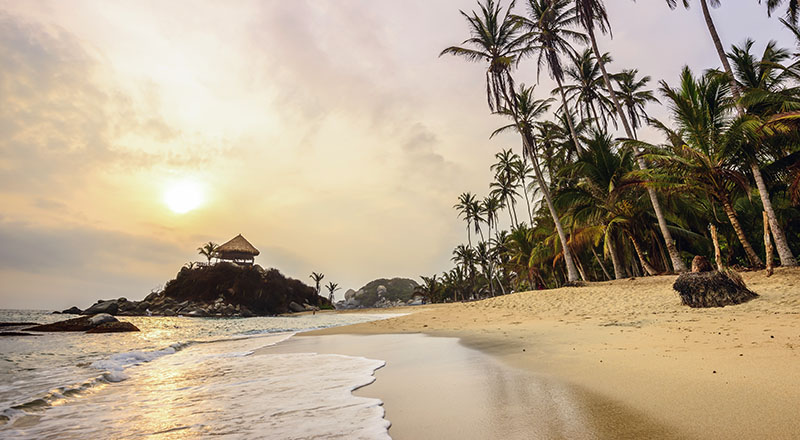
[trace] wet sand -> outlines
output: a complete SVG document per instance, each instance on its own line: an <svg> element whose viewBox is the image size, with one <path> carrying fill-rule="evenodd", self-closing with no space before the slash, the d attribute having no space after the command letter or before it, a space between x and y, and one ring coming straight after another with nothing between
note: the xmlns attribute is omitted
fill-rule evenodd
<svg viewBox="0 0 800 440"><path fill-rule="evenodd" d="M645 438L676 439L687 438L633 410L598 397L550 377L510 366L483 352L466 347L455 338L433 337L417 334L365 336L353 335L297 336L279 345L260 349L257 354L304 352L340 354L386 360L387 366L376 371L376 382L355 392L359 395L383 400L387 419L393 423L389 434L396 440L449 439L641 439Z"/></svg>
<svg viewBox="0 0 800 440"><path fill-rule="evenodd" d="M413 314L388 320L314 332L310 335L423 333L435 336L457 338L464 346L473 348L505 365L572 387L587 408L614 408L595 414L593 426L605 424L611 434L624 420L654 426L659 435L636 435L629 438L665 438L665 433L707 439L800 439L800 269L778 269L771 278L760 272L742 273L747 286L762 296L743 305L712 309L693 309L683 306L671 287L676 276L662 276L591 284L585 287L521 293L470 303L427 306L402 310ZM470 423L469 418L453 414L453 418L440 418L443 424ZM379 379L396 368L390 364L375 384L365 388L392 387ZM419 358L421 375L435 358ZM449 376L431 367L432 375L443 381ZM399 433L409 421L393 419ZM453 363L451 375L469 366ZM606 438L624 438L625 432L621 431ZM401 348L386 350L384 360ZM487 391L466 390L466 394L491 393ZM387 415L393 403L387 393ZM481 438L505 438L504 433ZM524 400L517 405L534 405Z"/></svg>

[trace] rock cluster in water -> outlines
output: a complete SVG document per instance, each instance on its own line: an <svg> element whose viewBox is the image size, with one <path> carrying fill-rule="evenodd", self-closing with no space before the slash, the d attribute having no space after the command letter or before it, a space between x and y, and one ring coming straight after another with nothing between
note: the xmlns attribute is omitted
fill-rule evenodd
<svg viewBox="0 0 800 440"><path fill-rule="evenodd" d="M357 291L351 289L346 292L344 300L337 302L335 308L340 309L371 308L377 308L398 307L410 305L422 304L422 296L416 294L420 286L414 280L403 278L394 278L392 279L377 279L367 284Z"/></svg>
<svg viewBox="0 0 800 440"><path fill-rule="evenodd" d="M314 289L297 280L285 277L277 269L265 269L260 266L241 266L228 263L219 263L214 265L182 268L175 278L167 283L163 290L151 293L141 301L130 301L125 298L109 300L100 300L85 310L73 308L62 312L87 315L101 313L122 316L175 316L179 315L193 317L241 317L268 316L286 313L319 310L323 308L333 308L328 299L317 295Z"/></svg>

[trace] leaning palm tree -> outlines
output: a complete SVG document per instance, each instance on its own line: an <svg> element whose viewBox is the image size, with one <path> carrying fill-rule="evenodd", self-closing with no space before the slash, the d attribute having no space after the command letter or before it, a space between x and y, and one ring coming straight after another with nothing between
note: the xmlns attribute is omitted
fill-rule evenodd
<svg viewBox="0 0 800 440"><path fill-rule="evenodd" d="M197 248L199 254L207 258L209 264L211 263L211 259L215 257L216 250L218 247L218 245L210 241L206 243L201 247Z"/></svg>
<svg viewBox="0 0 800 440"><path fill-rule="evenodd" d="M763 264L751 245L742 227L733 204L732 194L736 190L747 189L746 177L737 170L731 160L731 152L739 148L740 143L746 141L744 130L745 120L741 117L733 119L729 116L735 104L728 98L728 82L726 78L710 73L696 80L689 68L685 67L681 76L681 86L675 90L662 81L661 90L669 101L673 118L679 127L678 131L669 130L664 124L653 122L666 133L670 141L666 147L660 149L642 142L626 141L656 152L648 156L660 163L660 174L656 180L687 194L706 194L713 200L721 205L752 266L759 267Z"/></svg>
<svg viewBox="0 0 800 440"><path fill-rule="evenodd" d="M521 21L509 15L514 2L505 11L492 0L486 0L484 4L479 3L481 15L475 12L470 15L460 11L469 23L471 37L463 43L473 47L449 47L440 54L451 54L465 57L470 61L483 61L489 64L487 71L487 96L491 111L504 111L510 114L516 123L520 122L517 111L518 102L515 96L511 72L527 39L517 37ZM568 250L566 259L570 282L577 281L578 275ZM535 149L532 132L528 131L529 137L523 136L523 145L531 154ZM537 164L533 162L540 184L545 183ZM561 228L560 239L566 244L566 237ZM557 219L557 213L551 209L551 215Z"/></svg>
<svg viewBox="0 0 800 440"><path fill-rule="evenodd" d="M736 110L741 117L745 114L745 110L740 101L741 97L741 89L737 82L720 38L709 11L709 4L714 7L720 6L720 0L700 0L703 15L714 45L723 67L731 85L730 91L736 101ZM775 219L774 212L769 195L766 191L766 184L757 162L752 162L750 168L757 185L762 203L768 214L769 223L771 227L780 227ZM797 11L798 5L797 0L789 0L788 17L792 23L797 24ZM781 4L784 0L767 0L767 6L770 13ZM782 264L789 266L797 266L797 261L793 258L784 260L782 256ZM677 5L677 0L666 0L669 7L674 9ZM689 0L681 0L685 8L689 8ZM783 246L786 250L789 246Z"/></svg>
<svg viewBox="0 0 800 440"><path fill-rule="evenodd" d="M524 147L530 158L533 169L551 216L554 222L563 249L564 259L567 268L568 282L576 282L579 275L572 254L567 243L567 236L559 218L559 215L552 202L550 191L540 168L537 149L537 142L533 132L536 120L544 114L550 107L550 100L537 100L534 96L534 87L526 87L523 83L514 95L514 101L509 107L500 113L511 118L513 123L500 128L494 132L492 136L507 130L514 130L521 135Z"/></svg>
<svg viewBox="0 0 800 440"><path fill-rule="evenodd" d="M575 0L576 15L580 24L587 33L603 76L603 81L606 89L628 137L634 140L635 134L630 125L620 102L612 86L611 78L606 69L604 59L598 46L595 34L595 28L599 29L604 34L611 31L610 23L602 0ZM672 263L675 272L686 272L687 268L676 247L656 193L654 188L648 188L648 194ZM641 170L646 170L647 166L643 158L639 157L636 162ZM667 0L670 7L674 7L675 0ZM688 8L687 0L683 0ZM701 0L704 4L706 0Z"/></svg>
<svg viewBox="0 0 800 440"><path fill-rule="evenodd" d="M319 296L321 287L320 286L321 282L324 277L324 274L320 273L312 272L310 276L315 283L315 289L317 294Z"/></svg>
<svg viewBox="0 0 800 440"><path fill-rule="evenodd" d="M526 43L525 51L521 55L536 55L538 71L545 64L550 75L556 82L561 96L564 113L569 114L569 108L563 82L565 73L560 57L564 55L572 56L575 52L569 41L586 43L586 35L571 29L577 22L574 7L570 7L571 0L526 0L527 16L514 16L521 26L525 33L520 39ZM577 149L582 150L572 118L568 117L570 132Z"/></svg>
<svg viewBox="0 0 800 440"><path fill-rule="evenodd" d="M769 42L758 60L751 52L754 41L749 39L741 46L733 46L728 56L734 64L736 84L744 94L740 102L746 113L747 117L759 120L762 124L778 113L800 110L800 93L796 87L786 87L789 77L793 75L792 70L781 64L791 58L789 51L778 48L775 41ZM754 136L752 141L741 144L743 148L739 151L741 160L751 169L762 202L781 262L782 266L796 266L797 262L788 245L785 234L776 216L765 180L760 169L759 156L764 156L767 144L763 136ZM766 133L759 128L755 133L760 134Z"/></svg>

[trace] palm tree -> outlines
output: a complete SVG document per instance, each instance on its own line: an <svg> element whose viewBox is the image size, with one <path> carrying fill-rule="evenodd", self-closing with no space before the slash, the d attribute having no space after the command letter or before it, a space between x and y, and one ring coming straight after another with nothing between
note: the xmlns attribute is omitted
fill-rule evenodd
<svg viewBox="0 0 800 440"><path fill-rule="evenodd" d="M510 16L510 10L514 3L505 12L491 0L486 0L486 5L479 3L481 16L474 12L470 15L460 11L470 25L471 38L465 41L473 48L453 47L445 49L442 54L448 53L465 57L470 61L485 61L489 63L487 74L487 93L490 109L508 112L517 125L522 121L517 114L519 102L515 96L511 69L516 62L526 38L516 38L521 21ZM567 247L565 256L570 282L577 281L577 273ZM532 155L535 150L534 139L529 128L527 138L523 135L523 145ZM534 161L534 169L541 185L544 180L538 167L535 156L532 156ZM560 229L560 239L566 242L562 227ZM551 208L551 215L556 216L555 210Z"/></svg>
<svg viewBox="0 0 800 440"><path fill-rule="evenodd" d="M613 151L613 143L609 136L603 133L595 133L594 137L587 142L587 149L574 164L569 165L562 170L563 174L574 176L573 184L559 190L555 197L556 205L566 210L575 222L587 225L581 232L584 237L603 239L605 252L611 256L616 280L623 276L622 265L616 241L617 235L624 235L629 239L645 271L650 275L658 273L647 260L640 238L643 231L649 228L644 206L639 196L632 193L633 189L640 187L640 183L632 174L634 159L632 152L627 148L617 153Z"/></svg>
<svg viewBox="0 0 800 440"><path fill-rule="evenodd" d="M569 109L563 83L564 79L564 70L560 57L565 54L574 55L574 50L570 45L569 40L581 43L586 43L586 36L569 28L575 25L577 21L574 8L569 6L570 0L526 0L527 16L513 16L521 25L525 33L520 39L526 43L525 51L521 54L526 55L537 54L537 66L539 71L545 63L551 76L556 81L561 98L564 112L569 116ZM568 117L570 132L577 149L582 150L572 118Z"/></svg>
<svg viewBox="0 0 800 440"><path fill-rule="evenodd" d="M514 167L522 188L523 190L523 194L526 204L527 212L531 226L533 223L533 219L528 191L528 187L527 178L530 178L534 172L532 166L528 163L527 154L523 154L523 158L515 163Z"/></svg>
<svg viewBox="0 0 800 440"><path fill-rule="evenodd" d="M210 241L206 243L201 247L197 248L199 254L205 256L207 259L209 264L211 263L211 259L215 257L215 253L218 245Z"/></svg>
<svg viewBox="0 0 800 440"><path fill-rule="evenodd" d="M740 116L745 115L745 110L740 102L741 96L741 91L734 74L709 11L708 6L716 7L720 6L720 0L700 0L705 21L714 45L731 85L730 91L736 101L736 108ZM760 197L768 216L771 227L775 226L779 227L768 192L766 192L766 185L757 161L753 161L750 166L755 181L759 190ZM789 0L787 16L793 24L797 24L797 10L798 4L797 0ZM769 13L782 4L784 0L767 0L767 7ZM794 257L786 259L786 265L791 266L798 265ZM784 256L780 258L783 264L784 257L789 257L785 253L788 248L785 241L780 245L784 250ZM677 5L676 0L666 0L668 5L674 9ZM682 0L683 6L689 8L689 0ZM779 228L778 231L783 231Z"/></svg>
<svg viewBox="0 0 800 440"><path fill-rule="evenodd" d="M575 0L575 7L577 19L587 33L603 77L603 82L628 137L634 139L635 135L611 83L611 78L606 69L604 59L596 41L595 26L604 34L611 31L610 23L602 0ZM674 270L679 273L687 271L687 267L683 261L675 245L659 200L654 188L648 188L648 194L672 263ZM647 170L647 166L643 158L637 157L637 164L641 170ZM668 4L674 8L675 0L667 0ZM683 0L687 8L688 6L687 0Z"/></svg>
<svg viewBox="0 0 800 440"><path fill-rule="evenodd" d="M652 90L646 89L647 83L651 81L651 76L645 76L637 79L638 69L628 69L616 74L613 78L619 89L615 94L620 98L632 130L632 138L637 139L637 129L643 126L642 122L649 120L645 108L648 103L660 101L654 95Z"/></svg>
<svg viewBox="0 0 800 440"><path fill-rule="evenodd" d="M515 198L519 195L516 190L518 186L518 177L516 173L515 164L519 160L519 156L511 151L511 148L494 154L497 162L489 167L495 174L495 180L490 185L491 195L504 201L505 206L509 211L512 226L518 224L515 207L516 205Z"/></svg>
<svg viewBox="0 0 800 440"><path fill-rule="evenodd" d="M512 105L501 113L512 118L514 123L500 128L494 132L493 136L501 132L512 129L518 132L522 137L523 145L531 160L533 169L559 236L562 245L569 283L578 281L578 275L572 255L567 244L567 237L559 218L558 213L553 205L549 189L539 166L536 143L536 139L533 134L533 128L537 120L550 106L550 100L538 100L534 98L534 87L526 87L522 84L518 92L514 94L514 100Z"/></svg>
<svg viewBox="0 0 800 440"><path fill-rule="evenodd" d="M433 301L437 299L442 286L438 279L436 274L432 275L434 276L428 277L424 276L420 276L423 282L423 284L418 288L419 292L426 296L429 301Z"/></svg>
<svg viewBox="0 0 800 440"><path fill-rule="evenodd" d="M320 273L312 272L310 276L315 283L315 289L318 296L320 293L320 286L321 282L324 277L324 274Z"/></svg>
<svg viewBox="0 0 800 440"><path fill-rule="evenodd" d="M788 51L777 48L777 42L769 41L759 61L751 52L754 42L748 39L741 47L734 46L728 56L734 65L736 75L734 79L738 87L745 93L740 102L748 118L757 118L761 125L774 115L788 111L800 109L800 94L795 87L784 88L783 85L791 74L791 70L780 64L791 57ZM785 234L776 216L765 180L760 169L759 156L764 154L765 142L756 135L753 142L743 143L740 157L750 168L754 177L782 265L787 266L796 266L797 262L788 245ZM763 130L758 129L757 133L764 134Z"/></svg>
<svg viewBox="0 0 800 440"><path fill-rule="evenodd" d="M458 199L458 203L453 206L459 213L459 218L462 218L467 224L468 245L471 247L471 226L475 216L474 209L475 211L477 199L471 192L465 192L460 195Z"/></svg>
<svg viewBox="0 0 800 440"><path fill-rule="evenodd" d="M800 8L800 0L788 0L787 8L786 13L786 17L791 24L797 25ZM765 2L767 6L768 15L772 16L771 15L773 11L784 3L784 0L766 0ZM762 2L759 0L759 4Z"/></svg>
<svg viewBox="0 0 800 440"><path fill-rule="evenodd" d="M572 83L565 86L565 91L568 99L575 102L576 110L581 118L593 120L597 129L604 132L606 128L600 126L601 121L607 126L610 103L607 98L600 93L600 88L603 80L599 68L599 64L590 48L577 55L572 57L573 65L566 69L565 73ZM608 54L604 54L605 62L609 62L610 58ZM612 117L612 122L617 123Z"/></svg>
<svg viewBox="0 0 800 440"><path fill-rule="evenodd" d="M510 73L512 67L517 61L519 53L523 46L523 41L518 39L519 24L509 19L511 10L514 5L513 1L504 13L499 3L492 0L485 0L484 4L479 1L480 15L474 11L470 14L460 11L461 15L467 20L470 30L470 37L461 44L468 47L452 46L443 50L440 55L450 54L464 58L471 62L488 62L486 77L487 100L491 111L502 108L514 88L513 79Z"/></svg>
<svg viewBox="0 0 800 440"><path fill-rule="evenodd" d="M329 293L329 299L332 304L334 301L334 293L342 288L337 286L339 285L337 283L329 282L325 287L328 289Z"/></svg>
<svg viewBox="0 0 800 440"><path fill-rule="evenodd" d="M490 194L484 198L481 207L487 224L488 232L488 236L491 237L492 227L497 227L498 217L498 213L503 205L500 199Z"/></svg>
<svg viewBox="0 0 800 440"><path fill-rule="evenodd" d="M669 99L673 118L680 128L677 132L670 130L663 124L654 122L671 139L666 149L649 156L661 163L661 180L688 194L706 194L721 205L752 266L759 267L763 264L750 244L738 219L731 197L734 190L747 188L746 177L736 170L730 160L731 154L744 139L742 117L733 120L729 117L734 105L727 96L729 84L724 76L708 74L696 80L689 68L685 67L681 75L681 87L675 90L662 80L661 91ZM653 151L659 151L657 147L636 141L637 146L646 146Z"/></svg>

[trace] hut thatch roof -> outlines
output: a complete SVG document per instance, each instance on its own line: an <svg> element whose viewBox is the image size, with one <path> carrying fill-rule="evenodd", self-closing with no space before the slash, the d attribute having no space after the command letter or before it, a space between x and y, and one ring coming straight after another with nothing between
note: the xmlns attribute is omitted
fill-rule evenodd
<svg viewBox="0 0 800 440"><path fill-rule="evenodd" d="M240 234L229 241L216 248L215 252L220 254L225 253L234 253L247 254L255 256L259 255L260 253L257 249Z"/></svg>

